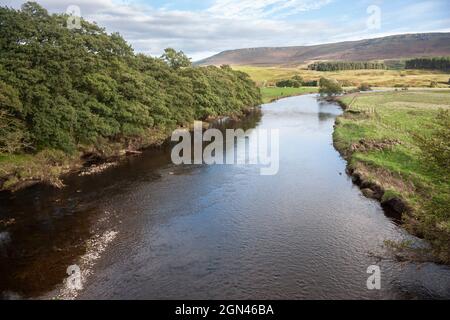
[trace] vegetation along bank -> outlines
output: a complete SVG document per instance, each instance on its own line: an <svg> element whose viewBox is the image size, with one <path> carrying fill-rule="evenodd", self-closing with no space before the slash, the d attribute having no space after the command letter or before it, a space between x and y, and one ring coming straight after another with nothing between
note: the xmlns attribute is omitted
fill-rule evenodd
<svg viewBox="0 0 450 320"><path fill-rule="evenodd" d="M60 174L80 165L92 158L107 158L159 143L164 140L174 128L186 126L193 121L220 116L240 116L246 109L259 105L261 101L260 91L245 73L233 70L229 67L194 67L183 53L168 48L162 57L156 58L134 53L129 44L117 33L107 34L103 28L82 19L80 29L67 29L67 15L50 14L38 4L30 2L23 5L21 11L0 6L0 94L0 190L14 189L30 183L44 181L56 185L61 185Z"/></svg>
<svg viewBox="0 0 450 320"><path fill-rule="evenodd" d="M354 180L359 185L366 196L380 200L383 206L400 215L406 228L412 233L425 238L431 243L434 252L441 262L450 263L450 96L450 91L399 91L348 95L338 99L345 109L344 115L337 119L334 135L335 146L348 161L348 169Z"/></svg>

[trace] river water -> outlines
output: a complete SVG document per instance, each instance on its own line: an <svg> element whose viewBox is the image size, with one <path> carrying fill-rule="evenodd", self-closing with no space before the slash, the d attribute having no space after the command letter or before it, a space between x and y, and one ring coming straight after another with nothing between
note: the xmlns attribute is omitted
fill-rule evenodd
<svg viewBox="0 0 450 320"><path fill-rule="evenodd" d="M385 214L377 202L365 198L345 173L346 164L332 145L332 135L335 118L343 112L336 104L318 102L314 94L286 99L262 106L262 114L256 113L241 123L227 124L234 127L280 129L280 169L276 176L261 176L259 167L250 165L176 166L171 163L169 149L147 151L142 156L126 159L118 166L95 176L66 178L67 187L59 190L39 186L11 195L0 195L0 220L15 219L14 223L0 230L0 290L5 298L51 297L60 293L68 265L80 264L89 276L77 297L83 299L407 299L450 298L450 268L429 263L400 263L389 257L383 248L384 240L410 240L421 246L421 241L409 235ZM381 290L368 290L366 283L369 276L366 268L375 264L381 268Z"/></svg>

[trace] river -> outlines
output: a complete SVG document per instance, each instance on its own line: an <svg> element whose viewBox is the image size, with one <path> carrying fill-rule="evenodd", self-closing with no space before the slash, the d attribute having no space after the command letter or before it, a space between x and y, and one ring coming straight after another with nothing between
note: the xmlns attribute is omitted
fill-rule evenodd
<svg viewBox="0 0 450 320"><path fill-rule="evenodd" d="M177 166L171 164L169 149L145 151L143 155L125 159L121 164L98 175L85 177L71 176L65 180L67 187L61 190L38 186L10 195L0 195L0 220L14 219L12 224L0 230L0 290L5 298L49 298L60 293L68 265L79 263L88 277L77 297L83 299L387 299L411 299L450 298L450 268L430 263L397 262L386 254L383 245L385 240L410 240L421 246L421 241L409 235L383 212L378 202L365 198L345 173L346 164L332 145L332 135L335 118L343 112L338 105L318 101L314 94L280 100L262 107L262 114L254 114L241 123L233 123L234 127L280 129L280 169L276 176L262 176L258 166L245 165ZM366 269L372 265L380 266L381 273L381 290L368 290L366 283L369 276Z"/></svg>

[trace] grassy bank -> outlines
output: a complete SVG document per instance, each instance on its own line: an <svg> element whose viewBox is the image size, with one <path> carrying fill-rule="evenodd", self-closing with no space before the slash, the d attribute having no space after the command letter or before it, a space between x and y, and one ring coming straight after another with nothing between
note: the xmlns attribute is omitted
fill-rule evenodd
<svg viewBox="0 0 450 320"><path fill-rule="evenodd" d="M272 101L277 100L281 98L299 95L313 93L317 93L318 91L318 87L312 87L290 88L286 88L268 87L264 87L266 88L261 88L261 92L263 103L268 103Z"/></svg>
<svg viewBox="0 0 450 320"><path fill-rule="evenodd" d="M438 126L438 116L442 115L441 110L450 110L450 93L446 91L438 92L425 91L409 92L387 92L345 96L339 100L346 108L344 115L338 119L334 136L335 146L349 161L349 170L353 175L354 181L361 185L364 195L379 199L382 204L401 213L407 229L411 232L429 240L440 260L446 263L450 263L450 185L448 179L448 168L431 165L423 156L427 151L421 141L432 141ZM449 131L450 129L444 125L441 129Z"/></svg>
<svg viewBox="0 0 450 320"><path fill-rule="evenodd" d="M149 129L145 137L134 141L132 146L127 143L119 142L114 143L108 142L95 146L81 146L77 152L69 154L59 150L51 149L46 149L33 154L12 154L0 153L0 191L16 191L30 186L39 183L47 184L59 188L63 187L62 177L67 174L79 172L86 169L90 166L95 166L105 162L114 162L129 154L133 154L138 150L149 147L161 145L170 135L170 130L165 130Z"/></svg>
<svg viewBox="0 0 450 320"><path fill-rule="evenodd" d="M412 87L429 87L432 81L436 82L439 87L449 87L448 83L450 74L445 72L425 70L350 70L331 72L323 72L311 70L306 70L305 66L299 67L265 67L243 66L233 66L233 69L248 73L252 79L260 86L267 86L274 85L277 81L289 79L296 75L300 75L304 79L309 81L314 80L318 80L322 77L335 79L341 82L346 86L357 86L363 83L367 83L374 87L390 87L406 85Z"/></svg>

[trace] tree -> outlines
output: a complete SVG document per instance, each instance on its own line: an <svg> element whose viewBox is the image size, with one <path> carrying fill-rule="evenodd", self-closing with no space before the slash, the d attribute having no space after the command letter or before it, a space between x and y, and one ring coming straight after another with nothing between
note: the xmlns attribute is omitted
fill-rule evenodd
<svg viewBox="0 0 450 320"><path fill-rule="evenodd" d="M434 70L449 71L450 69L450 57L435 57L431 58L419 58L407 60L405 66L406 69L423 69Z"/></svg>
<svg viewBox="0 0 450 320"><path fill-rule="evenodd" d="M386 69L386 64L379 62L363 62L341 61L335 61L331 62L320 62L309 65L308 69L312 70L321 71L333 71L348 70L371 69Z"/></svg>
<svg viewBox="0 0 450 320"><path fill-rule="evenodd" d="M366 83L362 83L358 88L359 91L371 91L372 89L370 85Z"/></svg>
<svg viewBox="0 0 450 320"><path fill-rule="evenodd" d="M173 69L179 69L185 67L190 67L192 63L191 64L191 59L186 56L183 52L184 51L178 51L178 53L175 49L171 48L167 48L164 53L161 57L161 59Z"/></svg>
<svg viewBox="0 0 450 320"><path fill-rule="evenodd" d="M277 82L276 85L277 87L284 88L286 87L299 88L303 85L303 79L299 76L297 75L292 78L293 79L286 80L282 80Z"/></svg>
<svg viewBox="0 0 450 320"><path fill-rule="evenodd" d="M332 79L321 78L319 84L320 87L319 92L321 95L332 96L340 94L342 94L343 90L340 84L336 80Z"/></svg>
<svg viewBox="0 0 450 320"><path fill-rule="evenodd" d="M165 50L164 60L134 53L128 43L117 33L109 34L101 27L81 19L81 29L71 30L65 27L67 16L56 14L48 15L46 10L36 3L25 3L22 11L0 6L0 153L39 152L48 149L54 149L69 153L88 148L100 150L113 145L117 148L152 140L150 135L155 132L165 132L178 126L186 125L194 120L220 115L240 115L248 108L261 104L261 93L247 74L233 70L229 67L192 67L189 59L181 52L170 49Z"/></svg>
<svg viewBox="0 0 450 320"><path fill-rule="evenodd" d="M26 14L30 15L34 17L48 17L48 11L38 4L39 3L33 2L25 2L21 7L21 11Z"/></svg>

